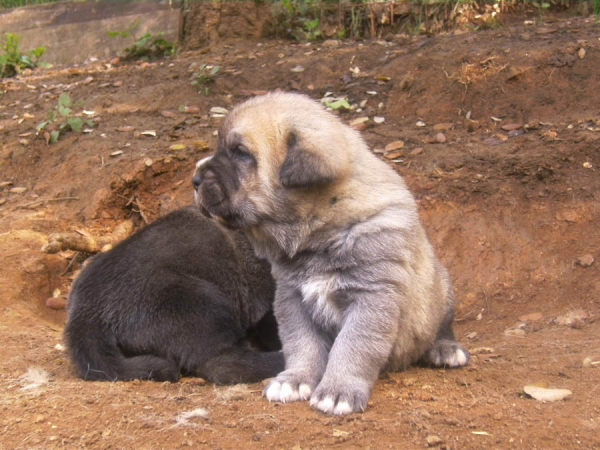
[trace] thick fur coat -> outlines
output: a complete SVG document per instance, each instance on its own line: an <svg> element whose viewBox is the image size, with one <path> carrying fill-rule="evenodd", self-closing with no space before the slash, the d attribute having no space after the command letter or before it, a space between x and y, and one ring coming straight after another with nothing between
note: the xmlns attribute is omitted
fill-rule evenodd
<svg viewBox="0 0 600 450"><path fill-rule="evenodd" d="M327 413L344 414L365 410L374 384L381 370L400 370L419 361L442 367L456 367L468 364L469 354L455 339L453 334L454 296L448 273L436 257L419 219L416 203L401 177L368 149L361 136L313 100L298 94L276 92L244 102L231 112L220 129L218 148L215 156L199 162L194 180L197 204L227 226L244 230L258 255L269 259L277 285L275 309L287 367L264 391L268 400L282 402L309 400L314 407Z"/></svg>
<svg viewBox="0 0 600 450"><path fill-rule="evenodd" d="M144 228L109 251L95 256L83 270L74 283L68 300L68 320L65 335L71 357L79 376L87 380L117 380L148 379L160 381L175 381L182 375L199 376L220 384L254 382L276 375L284 366L276 324L271 310L275 288L268 263L255 257L251 247L242 233L228 230L208 219L195 207L188 207L169 214Z"/></svg>

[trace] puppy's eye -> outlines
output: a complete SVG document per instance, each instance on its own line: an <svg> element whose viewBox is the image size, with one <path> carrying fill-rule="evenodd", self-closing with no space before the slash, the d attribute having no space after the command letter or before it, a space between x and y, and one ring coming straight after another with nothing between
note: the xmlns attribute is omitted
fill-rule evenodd
<svg viewBox="0 0 600 450"><path fill-rule="evenodd" d="M231 154L234 159L247 162L250 162L255 160L253 155L250 152L245 146L240 144L236 146L231 149Z"/></svg>

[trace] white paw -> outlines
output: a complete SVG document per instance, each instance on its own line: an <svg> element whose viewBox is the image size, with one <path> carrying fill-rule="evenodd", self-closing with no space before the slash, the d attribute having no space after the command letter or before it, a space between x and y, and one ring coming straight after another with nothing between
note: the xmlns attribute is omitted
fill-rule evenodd
<svg viewBox="0 0 600 450"><path fill-rule="evenodd" d="M300 384L296 390L290 383L284 382L282 383L275 380L271 382L265 391L265 396L269 402L278 402L285 403L303 400L308 400L313 390L307 384Z"/></svg>
<svg viewBox="0 0 600 450"><path fill-rule="evenodd" d="M327 396L322 399L318 401L314 398L310 401L311 406L325 413L329 414L340 415L344 415L352 413L353 409L350 404L346 401L340 401L336 404L333 397Z"/></svg>
<svg viewBox="0 0 600 450"><path fill-rule="evenodd" d="M450 367L459 367L463 366L467 364L469 360L469 356L464 350L459 348L445 361L446 365Z"/></svg>

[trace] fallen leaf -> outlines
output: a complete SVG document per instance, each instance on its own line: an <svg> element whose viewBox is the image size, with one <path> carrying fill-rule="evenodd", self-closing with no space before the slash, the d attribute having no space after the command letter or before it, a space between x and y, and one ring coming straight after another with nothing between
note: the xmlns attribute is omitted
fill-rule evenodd
<svg viewBox="0 0 600 450"><path fill-rule="evenodd" d="M342 437L347 436L350 434L349 432L335 429L333 431L333 436L336 437Z"/></svg>
<svg viewBox="0 0 600 450"><path fill-rule="evenodd" d="M210 109L210 113L213 114L221 114L225 115L229 112L226 108L220 107L216 106L218 107L213 107Z"/></svg>
<svg viewBox="0 0 600 450"><path fill-rule="evenodd" d="M174 151L179 151L184 150L187 148L186 145L182 144L174 144L169 147L169 150Z"/></svg>
<svg viewBox="0 0 600 450"><path fill-rule="evenodd" d="M160 113L163 117L172 118L177 118L177 113L173 112L174 111L170 111L164 110L166 111L161 111L161 113Z"/></svg>

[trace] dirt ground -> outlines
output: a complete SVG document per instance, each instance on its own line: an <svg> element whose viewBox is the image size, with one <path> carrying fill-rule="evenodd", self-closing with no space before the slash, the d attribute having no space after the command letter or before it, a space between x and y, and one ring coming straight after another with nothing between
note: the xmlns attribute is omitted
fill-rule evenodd
<svg viewBox="0 0 600 450"><path fill-rule="evenodd" d="M275 41L224 42L162 62L123 64L95 61L81 66L37 71L0 82L0 309L0 449L100 448L104 449L245 448L307 449L311 448L588 449L600 449L600 26L593 19L565 18L525 25L521 16L500 29L425 37L396 36L383 40L297 44ZM192 202L191 175L195 162L213 149L219 118L211 116L210 107L228 108L254 94L278 88L301 91L319 100L329 92L362 106L362 111L339 112L345 121L369 117L361 126L365 138L380 154L390 142L401 149L381 155L404 176L419 202L423 221L440 256L452 274L459 300L456 325L457 335L473 354L472 365L462 370L413 369L380 377L366 413L332 418L312 410L306 403L271 404L261 397L262 385L218 387L189 378L175 384L147 382L94 383L77 380L61 344L66 312L59 307L84 256L71 251L50 255L40 251L51 233L69 231L102 236L130 217L139 225ZM47 145L42 133L36 137L35 126L47 118L62 91L72 96L74 113L94 112L92 133L64 133L58 143ZM523 387L530 384L571 390L573 395L555 402L540 402L523 394ZM214 81L194 87L190 81L203 63L222 67ZM54 296L54 308L46 307L47 299Z"/></svg>

